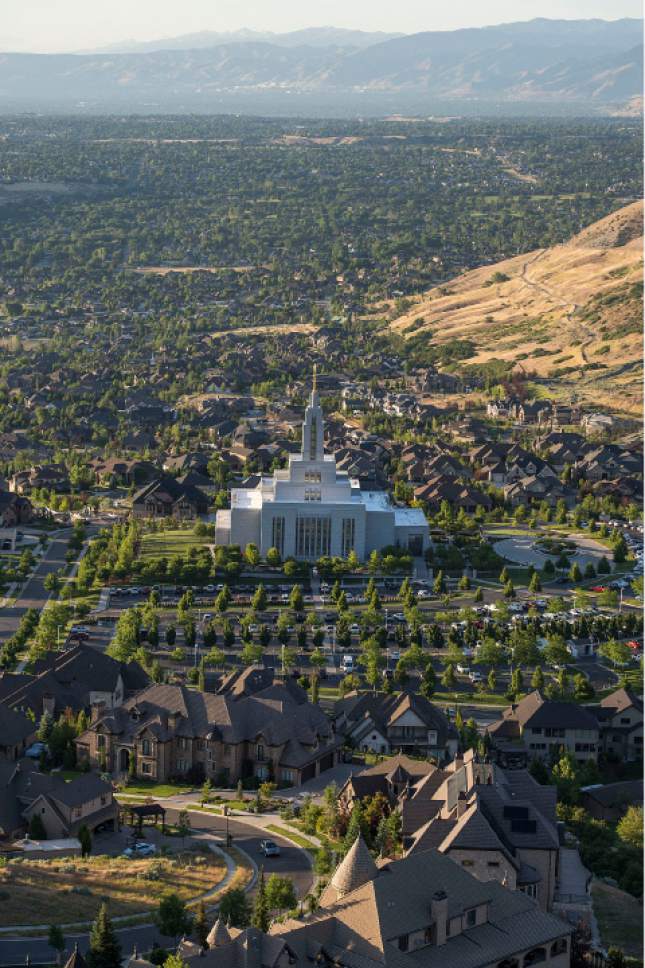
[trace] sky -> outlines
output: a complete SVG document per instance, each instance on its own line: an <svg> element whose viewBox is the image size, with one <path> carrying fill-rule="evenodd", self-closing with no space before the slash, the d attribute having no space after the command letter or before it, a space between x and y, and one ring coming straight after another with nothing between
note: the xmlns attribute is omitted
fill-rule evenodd
<svg viewBox="0 0 645 968"><path fill-rule="evenodd" d="M0 0L0 50L51 52L72 51L132 40L154 40L203 30L228 31L244 28L281 32L315 26L330 25L355 29L411 32L473 27L542 17L572 19L642 17L642 0L453 0L449 3L432 0L332 0L175 0Z"/></svg>

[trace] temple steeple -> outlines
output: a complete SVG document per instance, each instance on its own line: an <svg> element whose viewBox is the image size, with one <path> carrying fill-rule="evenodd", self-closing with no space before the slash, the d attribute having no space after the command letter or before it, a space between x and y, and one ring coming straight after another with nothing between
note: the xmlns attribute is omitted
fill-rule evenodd
<svg viewBox="0 0 645 968"><path fill-rule="evenodd" d="M306 407L302 433L302 460L307 461L322 461L324 457L323 443L324 433L323 415L317 391L317 369L314 363L312 388L309 405Z"/></svg>

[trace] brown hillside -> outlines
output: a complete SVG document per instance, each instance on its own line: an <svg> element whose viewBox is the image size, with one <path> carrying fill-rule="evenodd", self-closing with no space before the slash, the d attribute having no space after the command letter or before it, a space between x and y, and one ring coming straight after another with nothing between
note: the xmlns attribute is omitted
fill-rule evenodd
<svg viewBox="0 0 645 968"><path fill-rule="evenodd" d="M470 339L478 351L463 364L480 363L493 358L508 360L527 371L534 371L546 382L546 392L563 398L572 396L614 410L638 415L642 409L642 352L643 202L637 202L615 212L585 229L565 244L538 250L468 272L414 299L414 306L391 324L406 339L426 332L434 345L454 339Z"/></svg>

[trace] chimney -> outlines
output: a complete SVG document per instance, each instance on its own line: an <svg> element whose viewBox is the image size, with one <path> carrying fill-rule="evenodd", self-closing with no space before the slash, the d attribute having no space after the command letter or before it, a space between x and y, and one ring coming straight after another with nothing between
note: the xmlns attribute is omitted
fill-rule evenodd
<svg viewBox="0 0 645 968"><path fill-rule="evenodd" d="M104 701L100 701L91 704L91 716L90 720L91 724L96 723L102 716L104 711L105 705Z"/></svg>
<svg viewBox="0 0 645 968"><path fill-rule="evenodd" d="M437 946L442 946L446 943L447 935L448 903L448 898L447 893L443 890L438 890L432 895L431 906L431 919L435 926L435 937Z"/></svg>
<svg viewBox="0 0 645 968"><path fill-rule="evenodd" d="M457 803L457 818L461 818L468 808L468 803L466 795L464 791L461 791L458 796Z"/></svg>

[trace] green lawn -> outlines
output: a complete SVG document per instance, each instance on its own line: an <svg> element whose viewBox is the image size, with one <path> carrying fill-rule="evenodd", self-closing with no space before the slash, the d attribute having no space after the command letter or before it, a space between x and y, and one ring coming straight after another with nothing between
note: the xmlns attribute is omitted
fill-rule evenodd
<svg viewBox="0 0 645 968"><path fill-rule="evenodd" d="M267 825L266 829L276 834L291 840L299 846L314 853L318 850L317 846L311 841L304 837L300 834L290 829L276 825Z"/></svg>
<svg viewBox="0 0 645 968"><path fill-rule="evenodd" d="M193 532L193 528L187 529L173 529L160 532L144 534L141 540L140 549L140 557L145 560L157 560L161 558L170 558L176 555L186 556L192 548L198 548L209 542L207 537L198 537Z"/></svg>
<svg viewBox="0 0 645 968"><path fill-rule="evenodd" d="M598 921L602 942L605 947L614 945L622 949L626 954L641 959L643 950L643 924L642 907L638 900L626 892L595 880L592 885L594 912Z"/></svg>
<svg viewBox="0 0 645 968"><path fill-rule="evenodd" d="M129 782L122 792L127 794L142 795L152 797L170 797L175 795L188 793L193 791L194 787L184 784L154 783L140 779Z"/></svg>

